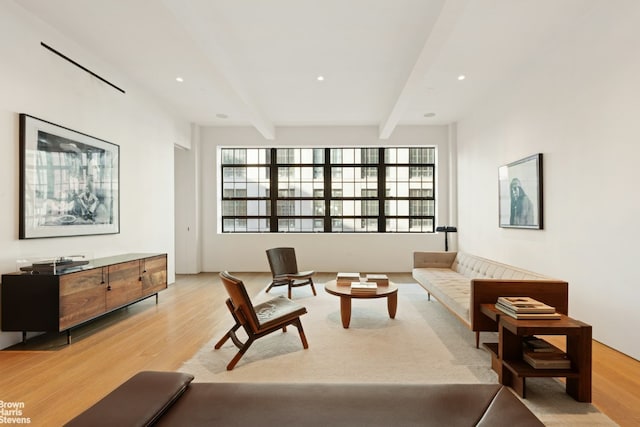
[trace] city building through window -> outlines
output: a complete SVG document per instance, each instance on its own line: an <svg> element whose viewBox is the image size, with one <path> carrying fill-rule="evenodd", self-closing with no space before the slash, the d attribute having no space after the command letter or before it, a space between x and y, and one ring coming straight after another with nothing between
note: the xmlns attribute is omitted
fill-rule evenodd
<svg viewBox="0 0 640 427"><path fill-rule="evenodd" d="M220 148L222 186L221 191L222 233L284 232L319 232L356 233L379 232L425 233L434 232L435 216L435 147L379 147L373 148Z"/></svg>

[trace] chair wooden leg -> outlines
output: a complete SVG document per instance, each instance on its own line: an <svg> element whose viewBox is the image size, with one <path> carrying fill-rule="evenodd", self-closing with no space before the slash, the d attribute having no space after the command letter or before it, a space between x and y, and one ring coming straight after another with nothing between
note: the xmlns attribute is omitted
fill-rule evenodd
<svg viewBox="0 0 640 427"><path fill-rule="evenodd" d="M213 348L218 349L230 338L237 348L238 347L240 349L227 366L226 370L232 370L256 338L250 335L246 342L243 343L237 336L235 332L240 328L241 324L236 324L233 328L228 331L216 344Z"/></svg>
<svg viewBox="0 0 640 427"><path fill-rule="evenodd" d="M217 350L230 338L236 346L240 347L243 344L238 345L239 340L238 339L236 335L236 331L240 328L241 324L237 323L221 338L220 339L213 348Z"/></svg>
<svg viewBox="0 0 640 427"><path fill-rule="evenodd" d="M308 349L308 344L300 319L298 318L294 323L294 324L298 330L303 346L304 349Z"/></svg>
<svg viewBox="0 0 640 427"><path fill-rule="evenodd" d="M476 348L479 348L480 332L481 331L476 331Z"/></svg>
<svg viewBox="0 0 640 427"><path fill-rule="evenodd" d="M311 287L314 297L315 296L317 295L316 292L313 281L312 279L309 279L309 283Z"/></svg>
<svg viewBox="0 0 640 427"><path fill-rule="evenodd" d="M254 340L251 336L239 351L229 363L226 369L228 370L232 370L247 350L250 346Z"/></svg>
<svg viewBox="0 0 640 427"><path fill-rule="evenodd" d="M228 332L215 344L214 348L217 349L221 348L221 347L230 337L230 332Z"/></svg>
<svg viewBox="0 0 640 427"><path fill-rule="evenodd" d="M227 366L226 370L232 370L257 337L247 331L249 336L246 342L241 342L238 338L235 332L239 329L241 325L237 323L234 327L227 332L216 344L213 348L218 349L229 339L240 349ZM308 343L300 320L299 318L291 322L298 330L304 350L308 348ZM287 325L282 327L283 332L286 332Z"/></svg>

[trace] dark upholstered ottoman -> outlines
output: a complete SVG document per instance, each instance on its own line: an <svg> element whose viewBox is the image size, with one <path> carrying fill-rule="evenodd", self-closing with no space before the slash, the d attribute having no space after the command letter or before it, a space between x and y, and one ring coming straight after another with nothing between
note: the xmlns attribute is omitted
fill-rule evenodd
<svg viewBox="0 0 640 427"><path fill-rule="evenodd" d="M384 384L239 383L191 383L192 375L175 372L142 372L137 374L87 410L69 422L68 426L142 426L147 425L170 426L365 426L535 426L543 425L507 387L491 384L426 384L416 385Z"/></svg>

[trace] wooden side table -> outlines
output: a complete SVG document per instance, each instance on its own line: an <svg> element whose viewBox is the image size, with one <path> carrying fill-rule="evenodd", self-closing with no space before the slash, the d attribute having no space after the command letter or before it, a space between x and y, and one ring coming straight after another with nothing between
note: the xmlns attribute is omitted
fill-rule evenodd
<svg viewBox="0 0 640 427"><path fill-rule="evenodd" d="M592 326L564 315L558 320L518 320L507 315L501 315L493 304L483 304L480 309L484 314L498 322L499 343L495 344L484 344L492 356L492 367L497 373L501 384L512 387L521 397L526 398L526 377L566 377L566 392L579 402L592 402ZM522 360L523 338L535 335L564 335L566 339L566 353L571 363L571 369L537 369Z"/></svg>

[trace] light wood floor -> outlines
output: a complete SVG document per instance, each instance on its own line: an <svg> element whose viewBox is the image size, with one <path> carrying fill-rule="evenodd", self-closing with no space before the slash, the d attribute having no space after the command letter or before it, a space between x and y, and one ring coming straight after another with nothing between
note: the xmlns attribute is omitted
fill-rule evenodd
<svg viewBox="0 0 640 427"><path fill-rule="evenodd" d="M67 347L65 334L35 337L24 344L0 351L0 400L7 402L24 402L23 416L31 418L31 425L57 426L67 421L108 393L112 389L140 370L176 370L210 339L220 322L230 325L231 319L224 304L226 296L216 274L207 273L191 276L178 276L176 282L160 294L158 304L151 298L72 331L72 344ZM593 341L593 401L597 407L622 426L640 426L640 362ZM262 273L238 273L245 282L251 296L268 284L269 275ZM412 281L410 274L389 276L399 283ZM316 281L320 283L332 278L334 274L319 274ZM474 343L470 342L469 351L475 351ZM321 284L317 290L322 292Z"/></svg>

